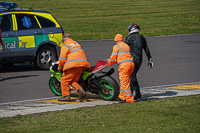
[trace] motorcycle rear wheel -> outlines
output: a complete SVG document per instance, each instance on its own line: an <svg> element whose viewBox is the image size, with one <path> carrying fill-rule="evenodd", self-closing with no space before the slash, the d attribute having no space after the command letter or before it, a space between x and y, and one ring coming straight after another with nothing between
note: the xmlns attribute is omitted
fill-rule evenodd
<svg viewBox="0 0 200 133"><path fill-rule="evenodd" d="M109 76L104 76L106 77L102 77L100 81L98 83L99 86L103 88L103 91L99 91L99 95L102 99L107 101L111 101L115 100L118 96L120 91L118 83L117 84L116 80Z"/></svg>
<svg viewBox="0 0 200 133"><path fill-rule="evenodd" d="M60 96L62 95L61 86L60 80L59 82L55 77L50 77L49 81L49 85L50 89L55 95Z"/></svg>

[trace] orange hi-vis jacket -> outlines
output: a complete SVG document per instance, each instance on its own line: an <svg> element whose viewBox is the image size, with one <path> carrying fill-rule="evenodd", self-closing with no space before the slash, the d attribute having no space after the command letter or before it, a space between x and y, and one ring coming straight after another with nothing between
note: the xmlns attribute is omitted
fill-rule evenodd
<svg viewBox="0 0 200 133"><path fill-rule="evenodd" d="M133 62L133 59L130 52L130 48L127 44L123 42L119 42L118 45L114 45L113 48L112 54L111 54L109 62L109 66L111 66L115 63L122 64L120 63L127 62Z"/></svg>
<svg viewBox="0 0 200 133"><path fill-rule="evenodd" d="M80 44L79 44L75 41L70 38L68 38L63 44L61 48L61 51L59 59L59 65L58 70L62 70L63 68L63 72L65 70L67 70L71 68L80 67L84 67L82 68L87 69L91 68L91 67L88 61L87 62L87 58L85 54L85 53Z"/></svg>

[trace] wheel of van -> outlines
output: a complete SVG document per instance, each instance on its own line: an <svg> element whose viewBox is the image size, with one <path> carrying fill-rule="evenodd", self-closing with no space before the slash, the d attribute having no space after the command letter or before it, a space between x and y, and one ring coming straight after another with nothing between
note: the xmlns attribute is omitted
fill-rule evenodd
<svg viewBox="0 0 200 133"><path fill-rule="evenodd" d="M56 58L56 51L50 46L45 46L41 48L40 48L36 56L35 64L37 68L38 67L40 69L45 70L49 69L52 64L52 63Z"/></svg>

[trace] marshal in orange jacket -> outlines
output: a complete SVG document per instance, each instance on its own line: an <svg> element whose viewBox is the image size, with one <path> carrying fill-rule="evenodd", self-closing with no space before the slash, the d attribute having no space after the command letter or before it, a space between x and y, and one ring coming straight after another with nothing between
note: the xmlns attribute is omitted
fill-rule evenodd
<svg viewBox="0 0 200 133"><path fill-rule="evenodd" d="M130 86L130 81L129 79L132 72L134 68L134 64L133 59L131 55L129 46L125 43L123 41L123 36L121 34L117 34L114 40L115 40L116 45L113 46L113 50L109 60L109 66L111 66L115 63L117 63L119 64L119 68L118 69L119 73L120 85L121 85L120 89L120 93L119 98L122 100L126 100L126 102L134 102L134 98L131 91Z"/></svg>
<svg viewBox="0 0 200 133"><path fill-rule="evenodd" d="M127 62L133 62L133 59L130 53L130 48L127 44L123 42L119 42L119 43L118 45L114 45L113 48L112 54L111 54L109 62L109 66L111 66L115 63L122 64L120 63Z"/></svg>
<svg viewBox="0 0 200 133"><path fill-rule="evenodd" d="M87 69L91 68L91 67L88 61L84 51L81 46L81 45L77 43L77 42L70 38L68 38L63 44L61 48L61 51L59 59L59 65L58 70L63 70L63 71L67 70L71 68L80 67L84 67L82 68Z"/></svg>

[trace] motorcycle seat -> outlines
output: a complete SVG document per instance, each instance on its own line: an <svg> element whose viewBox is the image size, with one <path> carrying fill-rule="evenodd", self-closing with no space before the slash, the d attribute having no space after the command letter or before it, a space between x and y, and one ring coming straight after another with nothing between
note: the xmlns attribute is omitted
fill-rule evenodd
<svg viewBox="0 0 200 133"><path fill-rule="evenodd" d="M92 71L95 67L96 66L91 66L91 68L90 69L86 69L85 71L89 72L93 72Z"/></svg>

